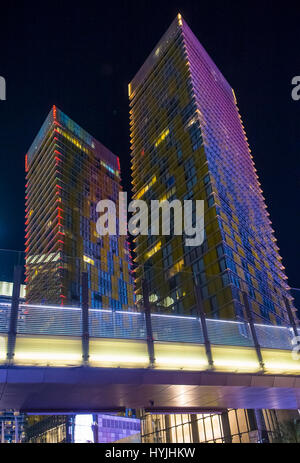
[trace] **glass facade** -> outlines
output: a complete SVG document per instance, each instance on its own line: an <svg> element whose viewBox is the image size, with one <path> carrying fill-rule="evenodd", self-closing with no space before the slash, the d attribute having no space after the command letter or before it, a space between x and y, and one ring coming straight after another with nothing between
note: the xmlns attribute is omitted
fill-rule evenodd
<svg viewBox="0 0 300 463"><path fill-rule="evenodd" d="M122 417L123 416L102 415L98 415L98 420L97 424L98 432L98 443L104 443L115 442L140 433L140 420L138 419Z"/></svg>
<svg viewBox="0 0 300 463"><path fill-rule="evenodd" d="M205 200L205 238L203 244L197 247L185 246L185 236L178 236L171 232L170 236L139 236L135 237L137 301L142 299L142 278L147 279L152 307L168 313L192 314L195 309L194 287L196 282L200 287L205 312L214 318L246 318L242 292L246 293L256 322L283 324L288 323L287 305L294 310L283 267L258 179L233 90L179 14L129 85L132 167L134 198L146 200L150 206L150 200L199 199ZM195 224L195 210L191 216Z"/></svg>
<svg viewBox="0 0 300 463"><path fill-rule="evenodd" d="M232 409L221 413L189 414L159 415L155 415L147 413L142 417L142 442L147 443L236 443L274 442L278 435L278 419L276 410L255 410Z"/></svg>
<svg viewBox="0 0 300 463"><path fill-rule="evenodd" d="M247 298L255 323L260 324L289 325L289 309L295 313L292 298L250 149L233 90L180 15L178 15L129 85L132 168L134 199L142 199L150 205L151 200L165 201L204 200L204 240L201 246L185 246L185 236L175 235L174 218L171 213L171 235L139 235L135 238L136 286L137 301L143 302L143 279L147 282L152 311L190 315L197 315L195 286L200 287L200 295L209 325L213 318L219 319L248 320L245 304ZM142 441L147 442L270 442L276 423L276 412L268 410L229 410L221 414L145 415L142 426ZM191 214L193 226L196 220L194 209Z"/></svg>
<svg viewBox="0 0 300 463"><path fill-rule="evenodd" d="M140 438L140 420L135 418L121 416L117 415L99 414L76 414L78 415L36 416L28 416L27 421L25 441L33 443L60 443L64 442L81 443L107 443L119 441L135 436L138 441Z"/></svg>
<svg viewBox="0 0 300 463"><path fill-rule="evenodd" d="M74 429L74 420L73 416L60 415L52 416L33 416L27 416L25 442L33 443L69 443L73 441Z"/></svg>
<svg viewBox="0 0 300 463"><path fill-rule="evenodd" d="M15 443L20 442L24 439L25 433L25 415L20 413L7 410L0 412L0 443Z"/></svg>
<svg viewBox="0 0 300 463"><path fill-rule="evenodd" d="M88 271L89 307L125 310L133 305L133 290L127 236L99 236L96 230L97 215L96 206L100 199L112 199L118 206L118 195L121 190L119 159L100 143L54 106L33 143L26 156L26 298L28 302L35 302L68 305L79 305L81 301L81 271Z"/></svg>

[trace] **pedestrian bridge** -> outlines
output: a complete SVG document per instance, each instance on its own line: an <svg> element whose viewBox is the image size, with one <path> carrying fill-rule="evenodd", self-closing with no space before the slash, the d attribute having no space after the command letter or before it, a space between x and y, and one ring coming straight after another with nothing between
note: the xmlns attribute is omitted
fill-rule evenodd
<svg viewBox="0 0 300 463"><path fill-rule="evenodd" d="M292 353L295 330L287 326L274 326L237 321L202 319L195 317L165 315L157 313L148 314L148 319L145 313L89 309L85 317L82 307L19 304L16 319L12 320L10 303L0 303L0 409L14 409L35 412L56 412L116 410L126 407L156 410L217 410L227 408L300 408L300 361Z"/></svg>

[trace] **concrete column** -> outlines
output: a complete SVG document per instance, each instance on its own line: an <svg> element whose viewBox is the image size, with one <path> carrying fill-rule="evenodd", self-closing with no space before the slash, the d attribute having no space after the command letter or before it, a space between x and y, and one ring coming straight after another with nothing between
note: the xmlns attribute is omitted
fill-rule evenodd
<svg viewBox="0 0 300 463"><path fill-rule="evenodd" d="M200 442L199 435L199 431L197 418L197 414L191 414L191 420L192 438L192 442L194 443L198 443Z"/></svg>
<svg viewBox="0 0 300 463"><path fill-rule="evenodd" d="M142 414L141 418L143 422L143 435L147 437L144 438L144 442L147 443L149 438L152 440L148 442L154 442L155 430L153 426L152 420L152 416L150 413L144 412L143 411L143 416ZM146 435L148 435L149 433L150 437Z"/></svg>
<svg viewBox="0 0 300 463"><path fill-rule="evenodd" d="M228 411L224 411L221 415L221 419L223 431L224 441L226 443L231 443L232 441L232 439L230 425L228 414Z"/></svg>
<svg viewBox="0 0 300 463"><path fill-rule="evenodd" d="M172 443L172 433L170 428L171 426L170 415L165 415L165 425L166 443Z"/></svg>

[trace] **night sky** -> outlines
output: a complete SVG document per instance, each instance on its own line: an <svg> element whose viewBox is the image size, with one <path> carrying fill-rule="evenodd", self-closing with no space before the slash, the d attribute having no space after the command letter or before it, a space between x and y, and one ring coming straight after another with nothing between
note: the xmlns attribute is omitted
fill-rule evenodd
<svg viewBox="0 0 300 463"><path fill-rule="evenodd" d="M280 248L291 286L299 288L299 194L300 184L299 159L300 133L299 128L300 102L291 99L291 79L300 73L299 33L300 5L287 1L276 6L274 1L200 1L156 2L143 0L98 2L98 7L88 1L79 3L53 0L40 2L38 7L30 2L7 2L0 7L0 73L7 81L7 101L0 101L0 153L1 157L0 208L0 248L24 250L24 157L53 103L120 157L124 189L130 189L130 165L128 99L127 85L179 11L234 89Z"/></svg>

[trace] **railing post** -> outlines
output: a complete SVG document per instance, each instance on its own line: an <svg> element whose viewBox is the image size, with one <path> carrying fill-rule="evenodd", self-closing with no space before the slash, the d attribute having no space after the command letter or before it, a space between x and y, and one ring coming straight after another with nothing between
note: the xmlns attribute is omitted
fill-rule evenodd
<svg viewBox="0 0 300 463"><path fill-rule="evenodd" d="M148 353L150 362L150 366L153 367L155 362L154 345L152 326L151 319L151 309L149 299L149 295L148 284L146 280L144 278L143 283L143 294L144 310L146 327L147 339Z"/></svg>
<svg viewBox="0 0 300 463"><path fill-rule="evenodd" d="M20 289L21 285L22 269L22 265L16 265L14 268L13 293L12 292L11 310L10 315L8 336L7 347L7 359L8 363L12 363L14 358L16 340L17 330L17 324L19 307Z"/></svg>
<svg viewBox="0 0 300 463"><path fill-rule="evenodd" d="M213 368L213 360L210 341L209 339L206 321L206 318L203 306L200 288L199 285L195 284L194 289L195 287L195 295L196 299L197 313L200 319L203 334L206 353L206 354L210 368Z"/></svg>
<svg viewBox="0 0 300 463"><path fill-rule="evenodd" d="M284 300L288 315L290 324L294 332L294 334L296 337L300 334L298 334L297 326L294 315L291 309L290 304L287 298L284 297Z"/></svg>
<svg viewBox="0 0 300 463"><path fill-rule="evenodd" d="M88 282L88 272L82 272L82 329L82 352L83 364L87 364L89 360L89 305Z"/></svg>
<svg viewBox="0 0 300 463"><path fill-rule="evenodd" d="M248 297L247 293L244 291L242 292L244 304L246 311L247 317L255 347L257 356L262 370L264 370L264 364L262 356L261 349L257 336L254 323L252 312L249 305Z"/></svg>

